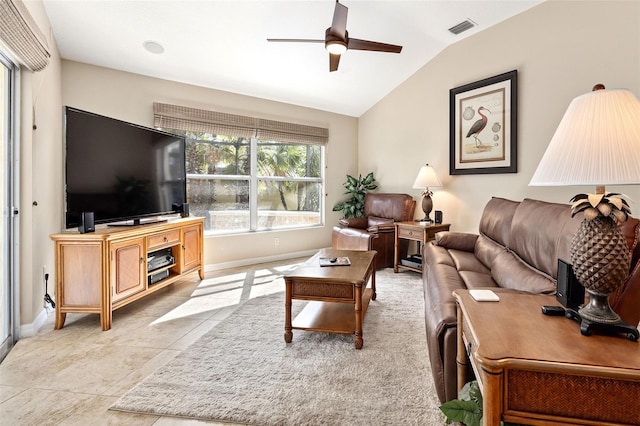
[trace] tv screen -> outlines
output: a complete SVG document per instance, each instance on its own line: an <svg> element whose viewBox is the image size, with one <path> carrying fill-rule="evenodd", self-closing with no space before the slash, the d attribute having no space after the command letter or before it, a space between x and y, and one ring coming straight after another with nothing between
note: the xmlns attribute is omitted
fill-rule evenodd
<svg viewBox="0 0 640 426"><path fill-rule="evenodd" d="M183 137L136 125L66 106L65 111L66 167L65 171L66 209L66 228L79 226L81 212L93 212L95 223L109 223L136 224L143 218L178 213L186 200L185 142Z"/></svg>

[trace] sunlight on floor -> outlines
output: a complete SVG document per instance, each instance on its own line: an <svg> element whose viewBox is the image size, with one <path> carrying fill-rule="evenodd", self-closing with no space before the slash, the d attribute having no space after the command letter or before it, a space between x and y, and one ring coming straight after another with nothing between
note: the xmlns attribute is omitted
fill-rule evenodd
<svg viewBox="0 0 640 426"><path fill-rule="evenodd" d="M286 272L294 269L299 263L227 274L202 280L191 294L188 300L154 321L149 325L153 325L177 319L188 317L207 312L211 312L221 309L240 305L249 299L284 291L284 281L282 277Z"/></svg>

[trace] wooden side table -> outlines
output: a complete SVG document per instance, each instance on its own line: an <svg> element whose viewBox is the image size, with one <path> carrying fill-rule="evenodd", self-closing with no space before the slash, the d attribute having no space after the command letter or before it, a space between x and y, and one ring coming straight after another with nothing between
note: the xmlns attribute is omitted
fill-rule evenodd
<svg viewBox="0 0 640 426"><path fill-rule="evenodd" d="M405 222L396 222L394 253L394 272L398 272L400 268L410 270L421 273L422 269L400 264L399 256L399 240L402 239L417 241L421 245L435 238L435 233L442 231L448 231L450 227L450 224L429 224L421 222L409 221Z"/></svg>
<svg viewBox="0 0 640 426"><path fill-rule="evenodd" d="M483 395L483 425L499 426L501 421L524 424L550 424L619 425L638 424L640 415L640 344L620 337L599 335L583 336L577 323L562 316L546 316L540 312L543 305L559 305L553 296L516 292L512 290L496 289L500 302L477 302L469 294L468 290L455 290L454 295L458 305L458 342L457 346L458 388L464 385L469 367L473 369Z"/></svg>

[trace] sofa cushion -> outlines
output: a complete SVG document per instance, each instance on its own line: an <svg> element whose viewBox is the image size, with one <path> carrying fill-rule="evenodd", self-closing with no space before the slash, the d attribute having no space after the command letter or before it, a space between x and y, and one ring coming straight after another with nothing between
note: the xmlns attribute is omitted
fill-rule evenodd
<svg viewBox="0 0 640 426"><path fill-rule="evenodd" d="M424 245L423 250L423 258L427 260L425 264L434 264L432 265L440 264L449 265L447 266L455 267L453 260L450 255L448 250L446 248L433 244L433 242L429 242Z"/></svg>
<svg viewBox="0 0 640 426"><path fill-rule="evenodd" d="M478 234L463 233L448 231L440 231L435 234L434 244L449 249L453 249L466 251L470 252L474 250Z"/></svg>
<svg viewBox="0 0 640 426"><path fill-rule="evenodd" d="M507 247L517 254L522 260L536 269L553 278L557 278L557 266L558 258L569 261L570 257L569 249L571 241L577 230L582 219L582 214L572 218L569 205L565 204L551 203L537 200L525 199L520 204L516 210L512 221L510 242Z"/></svg>
<svg viewBox="0 0 640 426"><path fill-rule="evenodd" d="M622 231L632 255L631 262L632 269L636 263L640 261L640 220L629 216L628 220L621 224L620 227Z"/></svg>
<svg viewBox="0 0 640 426"><path fill-rule="evenodd" d="M480 235L477 240L476 244L474 248L474 254L477 259L484 264L487 268L491 269L494 259L502 252L507 250L504 246L500 245L491 239L483 235Z"/></svg>
<svg viewBox="0 0 640 426"><path fill-rule="evenodd" d="M489 201L485 207L480 221L479 232L502 245L508 248L509 244L509 237L511 229L511 222L514 214L517 208L520 203L518 202L496 197Z"/></svg>
<svg viewBox="0 0 640 426"><path fill-rule="evenodd" d="M469 271L482 273L486 274L490 274L490 270L476 258L474 252L469 252L457 250L449 250L449 253L458 271Z"/></svg>
<svg viewBox="0 0 640 426"><path fill-rule="evenodd" d="M396 221L405 221L413 219L415 205L415 201L409 194L381 193L368 193L365 198L364 216L373 216L385 218L390 218Z"/></svg>
<svg viewBox="0 0 640 426"><path fill-rule="evenodd" d="M391 218L386 218L374 216L369 216L368 218L368 222L367 226L370 227L381 227L388 226L393 227L394 225L394 220Z"/></svg>
<svg viewBox="0 0 640 426"><path fill-rule="evenodd" d="M556 281L553 279L534 270L520 259L514 253L507 251L503 251L494 261L491 270L491 274L496 283L501 287L506 288L534 293L539 293L554 294L556 291Z"/></svg>
<svg viewBox="0 0 640 426"><path fill-rule="evenodd" d="M497 287L497 284L492 277L490 272L485 273L476 271L459 271L460 276L465 284L467 289L479 288L490 287Z"/></svg>

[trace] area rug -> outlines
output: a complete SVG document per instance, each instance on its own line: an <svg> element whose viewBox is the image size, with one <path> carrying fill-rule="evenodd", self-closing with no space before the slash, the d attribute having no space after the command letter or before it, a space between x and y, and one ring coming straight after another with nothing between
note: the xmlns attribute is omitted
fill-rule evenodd
<svg viewBox="0 0 640 426"><path fill-rule="evenodd" d="M363 326L364 347L361 351L354 348L353 336L294 330L292 344L284 343L284 292L248 300L226 319L167 364L159 369L120 398L111 408L115 410L192 418L254 425L444 425L430 372L425 333L422 285L420 275L409 272L394 274L390 268L377 273L377 300L371 302ZM306 302L293 301L293 315L300 311Z"/></svg>

